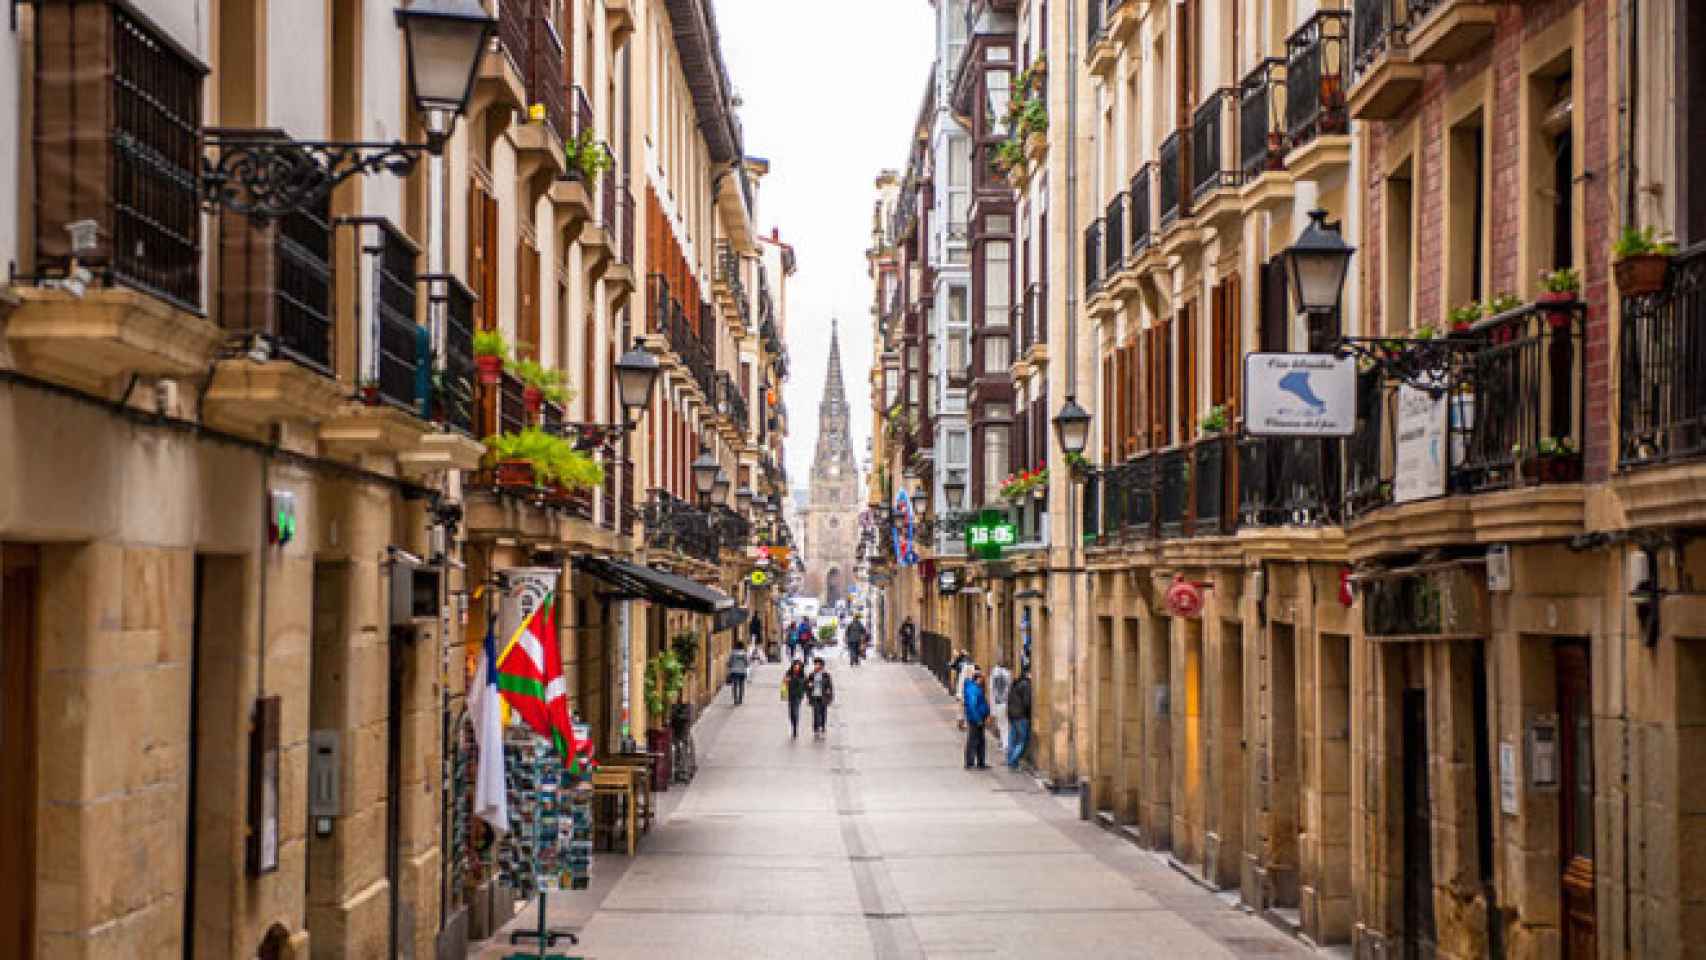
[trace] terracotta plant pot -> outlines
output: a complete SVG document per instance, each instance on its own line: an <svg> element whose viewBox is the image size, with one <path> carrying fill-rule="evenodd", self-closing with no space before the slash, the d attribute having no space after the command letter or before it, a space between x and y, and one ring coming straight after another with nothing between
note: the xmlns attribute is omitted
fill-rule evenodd
<svg viewBox="0 0 1706 960"><path fill-rule="evenodd" d="M360 389L360 395L364 403L370 406L375 406L379 404L381 398L377 384L363 384Z"/></svg>
<svg viewBox="0 0 1706 960"><path fill-rule="evenodd" d="M1540 305L1566 305L1573 304L1576 300L1576 293L1568 291L1560 292L1544 292L1538 295L1535 302ZM1565 328L1570 324L1571 316L1571 310L1560 308L1544 309L1543 314L1549 326L1555 329Z"/></svg>
<svg viewBox="0 0 1706 960"><path fill-rule="evenodd" d="M535 387L528 386L523 389L524 406L529 415L536 415L540 413L544 401L543 393Z"/></svg>
<svg viewBox="0 0 1706 960"><path fill-rule="evenodd" d="M480 382L489 385L495 385L500 382L504 364L503 357L495 355L479 355L475 358Z"/></svg>
<svg viewBox="0 0 1706 960"><path fill-rule="evenodd" d="M531 488L535 486L535 480L532 462L525 460L505 460L497 463L494 472L494 482L500 487L523 488Z"/></svg>
<svg viewBox="0 0 1706 960"><path fill-rule="evenodd" d="M1619 291L1623 297L1644 296L1659 292L1663 287L1670 259L1666 254L1649 253L1627 256L1614 262L1614 273Z"/></svg>

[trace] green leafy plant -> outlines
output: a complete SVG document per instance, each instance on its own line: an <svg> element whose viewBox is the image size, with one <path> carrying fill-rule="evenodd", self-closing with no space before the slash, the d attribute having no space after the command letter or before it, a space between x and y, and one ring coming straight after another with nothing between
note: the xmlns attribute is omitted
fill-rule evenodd
<svg viewBox="0 0 1706 960"><path fill-rule="evenodd" d="M666 705L677 701L684 686L686 670L673 651L664 651L654 656L647 662L644 673L644 693L648 716L655 723L663 720L663 713Z"/></svg>
<svg viewBox="0 0 1706 960"><path fill-rule="evenodd" d="M1000 496L1010 500L1021 500L1048 482L1049 470L1040 466L1030 471L1020 471L1008 475L1000 489Z"/></svg>
<svg viewBox="0 0 1706 960"><path fill-rule="evenodd" d="M820 626L818 630L818 636L821 641L826 644L835 642L836 636L836 629L834 625L826 623Z"/></svg>
<svg viewBox="0 0 1706 960"><path fill-rule="evenodd" d="M1485 308L1480 302L1470 302L1449 311L1448 318L1452 331L1466 331L1485 316Z"/></svg>
<svg viewBox="0 0 1706 960"><path fill-rule="evenodd" d="M1070 469L1075 473L1081 474L1086 473L1093 469L1094 465L1090 459L1082 453L1068 452L1065 456L1065 460Z"/></svg>
<svg viewBox="0 0 1706 960"><path fill-rule="evenodd" d="M698 635L690 631L684 631L674 635L671 639L671 649L675 657L685 671L690 671L696 662L700 645L700 639Z"/></svg>
<svg viewBox="0 0 1706 960"><path fill-rule="evenodd" d="M1414 332L1415 338L1419 340L1428 340L1435 339L1439 336L1438 331L1433 325L1428 324L1417 328Z"/></svg>
<svg viewBox="0 0 1706 960"><path fill-rule="evenodd" d="M1578 268L1566 267L1551 271L1541 271L1540 278L1542 288L1546 293L1559 294L1568 293L1573 294L1579 292L1581 288L1581 276Z"/></svg>
<svg viewBox="0 0 1706 960"><path fill-rule="evenodd" d="M1010 174L1016 171L1022 171L1025 165L1023 142L1017 137L1010 137L997 144L994 154L994 163L998 171L1005 174Z"/></svg>
<svg viewBox="0 0 1706 960"><path fill-rule="evenodd" d="M531 387L539 391L547 401L559 405L565 405L573 396L573 391L568 387L565 375L560 371L546 367L534 360L527 358L515 363L514 370L525 386Z"/></svg>
<svg viewBox="0 0 1706 960"><path fill-rule="evenodd" d="M1490 317L1524 306L1524 301L1513 293L1505 292L1496 295L1487 302L1485 311Z"/></svg>
<svg viewBox="0 0 1706 960"><path fill-rule="evenodd" d="M1576 452L1574 445L1568 437L1548 437L1541 440L1538 445L1538 453L1544 457L1562 457L1573 456Z"/></svg>
<svg viewBox="0 0 1706 960"><path fill-rule="evenodd" d="M1631 226L1624 229L1614 243L1612 252L1615 259L1623 259L1629 257L1648 254L1669 256L1674 254L1676 249L1675 244L1669 241L1655 240L1653 226L1639 228Z"/></svg>
<svg viewBox="0 0 1706 960"><path fill-rule="evenodd" d="M1199 422L1199 428L1203 434L1219 434L1227 430L1229 425L1229 413L1225 404L1218 404L1209 408Z"/></svg>
<svg viewBox="0 0 1706 960"><path fill-rule="evenodd" d="M473 349L476 356L487 356L508 357L510 352L510 345L500 332L496 330L483 330L475 333L473 337Z"/></svg>
<svg viewBox="0 0 1706 960"><path fill-rule="evenodd" d="M1024 135L1047 133L1049 121L1045 102L1039 97L1032 97L1025 102L1018 116L1018 130Z"/></svg>
<svg viewBox="0 0 1706 960"><path fill-rule="evenodd" d="M531 465L536 482L542 485L554 483L572 489L589 489L602 484L604 479L603 467L587 455L578 451L566 440L535 427L529 427L517 432L496 435L486 438L485 442L492 459L496 461L525 461Z"/></svg>
<svg viewBox="0 0 1706 960"><path fill-rule="evenodd" d="M565 158L570 171L586 181L590 182L596 180L613 166L614 159L606 145L595 139L592 130L585 130L576 137L565 142Z"/></svg>

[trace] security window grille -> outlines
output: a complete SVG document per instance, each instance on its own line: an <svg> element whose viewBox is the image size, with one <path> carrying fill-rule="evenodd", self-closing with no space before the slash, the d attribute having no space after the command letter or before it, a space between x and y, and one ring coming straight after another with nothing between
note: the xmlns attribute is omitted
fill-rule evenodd
<svg viewBox="0 0 1706 960"><path fill-rule="evenodd" d="M416 274L416 248L389 223L381 223L379 245L375 262L374 332L376 375L380 396L387 402L413 409L417 403L417 370L422 359L420 328L416 322L417 279Z"/></svg>

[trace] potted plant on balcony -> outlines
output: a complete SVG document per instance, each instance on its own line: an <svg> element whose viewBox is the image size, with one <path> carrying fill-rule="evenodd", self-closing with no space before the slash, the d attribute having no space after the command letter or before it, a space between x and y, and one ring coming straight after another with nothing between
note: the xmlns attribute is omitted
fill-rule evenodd
<svg viewBox="0 0 1706 960"><path fill-rule="evenodd" d="M1569 325L1572 313L1563 307L1575 302L1578 298L1581 285L1580 271L1572 266L1551 271L1542 271L1540 276L1542 291L1536 298L1537 305L1553 305L1543 312L1549 326L1554 329L1560 329Z"/></svg>
<svg viewBox="0 0 1706 960"><path fill-rule="evenodd" d="M1580 481L1582 474L1582 463L1579 453L1567 437L1543 438L1538 445L1539 456L1535 468L1536 478L1543 483L1563 483Z"/></svg>
<svg viewBox="0 0 1706 960"><path fill-rule="evenodd" d="M589 184L594 182L613 166L614 159L605 145L594 138L593 131L584 129L578 136L565 142L565 158L570 176Z"/></svg>
<svg viewBox="0 0 1706 960"><path fill-rule="evenodd" d="M644 695L648 718L647 750L661 757L654 770L653 790L666 790L672 778L671 755L671 731L665 709L678 700L685 684L685 670L673 652L665 650L647 661L644 673Z"/></svg>
<svg viewBox="0 0 1706 960"><path fill-rule="evenodd" d="M1228 429L1229 423L1229 414L1226 405L1218 404L1209 408L1199 420L1199 426L1200 434L1205 437L1220 435Z"/></svg>
<svg viewBox="0 0 1706 960"><path fill-rule="evenodd" d="M499 384L509 350L509 345L500 332L496 330L485 330L474 333L473 348L480 382L489 385Z"/></svg>
<svg viewBox="0 0 1706 960"><path fill-rule="evenodd" d="M569 503L603 484L605 477L604 467L566 439L550 436L553 441L548 450L543 483L548 501L558 505Z"/></svg>
<svg viewBox="0 0 1706 960"><path fill-rule="evenodd" d="M516 364L515 371L523 383L523 399L528 415L537 415L546 401L560 406L565 404L571 396L564 375L559 371L546 367L532 359L523 359Z"/></svg>
<svg viewBox="0 0 1706 960"><path fill-rule="evenodd" d="M492 467L494 484L502 488L530 490L543 483L548 478L552 437L532 426L519 432L494 435L485 439Z"/></svg>
<svg viewBox="0 0 1706 960"><path fill-rule="evenodd" d="M370 377L361 377L358 382L359 395L362 402L369 406L377 406L381 401L380 387L378 380Z"/></svg>
<svg viewBox="0 0 1706 960"><path fill-rule="evenodd" d="M1645 296L1655 293L1662 289L1670 257L1676 251L1673 242L1655 240L1653 228L1649 226L1644 228L1626 227L1613 246L1614 272L1619 292L1625 297Z"/></svg>
<svg viewBox="0 0 1706 960"><path fill-rule="evenodd" d="M1075 452L1067 452L1064 457L1069 468L1072 479L1081 481L1089 477L1094 469L1094 464L1084 454Z"/></svg>
<svg viewBox="0 0 1706 960"><path fill-rule="evenodd" d="M1449 311L1448 318L1450 329L1450 336L1455 339L1460 339L1470 337L1473 326L1484 317L1484 306L1479 302L1472 301Z"/></svg>

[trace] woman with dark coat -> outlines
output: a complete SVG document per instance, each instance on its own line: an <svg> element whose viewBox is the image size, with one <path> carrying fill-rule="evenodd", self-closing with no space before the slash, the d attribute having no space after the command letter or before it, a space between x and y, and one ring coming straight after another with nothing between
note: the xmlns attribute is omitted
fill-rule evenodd
<svg viewBox="0 0 1706 960"><path fill-rule="evenodd" d="M793 738L797 739L800 710L807 691L807 681L802 660L793 660L782 680L782 688L787 705Z"/></svg>

